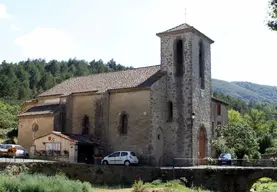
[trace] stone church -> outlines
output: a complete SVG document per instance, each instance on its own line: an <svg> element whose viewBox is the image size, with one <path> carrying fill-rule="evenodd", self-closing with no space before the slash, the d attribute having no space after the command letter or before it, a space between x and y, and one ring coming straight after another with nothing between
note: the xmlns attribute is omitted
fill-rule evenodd
<svg viewBox="0 0 277 192"><path fill-rule="evenodd" d="M54 149L59 150L68 149L74 157L71 161L80 162L81 155L93 156L100 151L104 155L117 150L125 150L134 151L140 160L162 165L172 164L174 158L194 159L189 164L195 164L197 160L212 155L211 139L215 136L214 131L216 125L227 123L227 116L226 103L212 97L211 82L211 45L214 41L193 27L187 24L181 25L157 34L161 43L161 64L157 66L144 67L121 71L97 74L69 79L44 92L34 99L23 103L21 107L21 112L18 116L19 120L18 129L18 143L28 150L45 149Z"/></svg>

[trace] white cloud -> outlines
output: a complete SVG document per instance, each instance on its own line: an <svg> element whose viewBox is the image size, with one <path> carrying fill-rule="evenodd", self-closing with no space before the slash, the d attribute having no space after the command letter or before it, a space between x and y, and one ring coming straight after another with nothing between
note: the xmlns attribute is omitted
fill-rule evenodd
<svg viewBox="0 0 277 192"><path fill-rule="evenodd" d="M69 53L71 48L73 47L73 41L70 35L68 34L64 31L59 29L53 28L46 28L36 27L33 31L17 38L16 37L15 44L21 47L23 56L27 58L43 58L47 60L54 59L64 59L70 57Z"/></svg>
<svg viewBox="0 0 277 192"><path fill-rule="evenodd" d="M4 4L0 4L0 19L7 18L9 17L9 14L7 12L7 8Z"/></svg>
<svg viewBox="0 0 277 192"><path fill-rule="evenodd" d="M15 24L11 24L11 27L12 31L19 31L21 29Z"/></svg>

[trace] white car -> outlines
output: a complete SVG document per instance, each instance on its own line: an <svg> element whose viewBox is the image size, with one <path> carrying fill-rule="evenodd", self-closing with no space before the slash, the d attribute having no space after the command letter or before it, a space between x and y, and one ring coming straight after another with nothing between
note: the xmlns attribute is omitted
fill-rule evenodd
<svg viewBox="0 0 277 192"><path fill-rule="evenodd" d="M28 152L20 145L10 144L2 144L1 148L0 149L0 155L3 156L8 156L8 149L14 147L12 148L16 148L16 150L15 157L28 158L29 156Z"/></svg>
<svg viewBox="0 0 277 192"><path fill-rule="evenodd" d="M117 151L109 155L104 157L101 161L101 164L107 165L110 164L121 165L119 164L128 166L132 164L138 164L139 161L134 152L130 151Z"/></svg>

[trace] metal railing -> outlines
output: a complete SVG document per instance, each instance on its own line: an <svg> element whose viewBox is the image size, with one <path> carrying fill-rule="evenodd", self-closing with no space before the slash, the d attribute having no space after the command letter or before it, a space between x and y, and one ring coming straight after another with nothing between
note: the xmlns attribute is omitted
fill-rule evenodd
<svg viewBox="0 0 277 192"><path fill-rule="evenodd" d="M174 168L183 167L217 166L229 166L252 167L277 167L277 158L259 159L233 159L231 165L225 164L220 164L217 158L205 158L201 159L193 158L165 158L158 160L160 161L155 161L155 159L151 157L138 157L140 163L136 166L149 167L170 167ZM47 162L55 162L78 163L94 164L101 165L101 158L96 157L92 157L88 158L89 157L80 158L80 157L74 161L74 157L66 155L36 155L29 158L24 158L4 157L0 157L0 163L24 163Z"/></svg>
<svg viewBox="0 0 277 192"><path fill-rule="evenodd" d="M222 163L216 158L205 158L201 159L183 158L174 158L173 168L174 167L181 167L200 166L232 166L251 167L277 167L277 158L261 159L233 159L231 160L231 164L225 163L227 162Z"/></svg>

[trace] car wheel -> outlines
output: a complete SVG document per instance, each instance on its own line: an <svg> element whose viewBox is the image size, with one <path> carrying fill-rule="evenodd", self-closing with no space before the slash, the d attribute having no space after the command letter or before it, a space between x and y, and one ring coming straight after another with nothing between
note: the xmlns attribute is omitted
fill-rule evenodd
<svg viewBox="0 0 277 192"><path fill-rule="evenodd" d="M104 160L106 161L103 161L103 163L104 165L108 165L108 161Z"/></svg>
<svg viewBox="0 0 277 192"><path fill-rule="evenodd" d="M130 164L130 160L129 162L128 160L124 162L125 167L126 166L129 166Z"/></svg>

